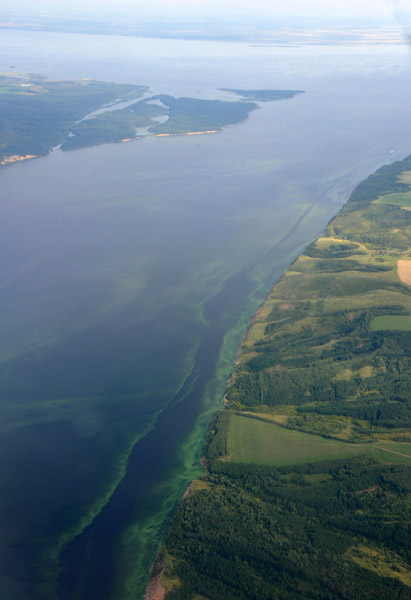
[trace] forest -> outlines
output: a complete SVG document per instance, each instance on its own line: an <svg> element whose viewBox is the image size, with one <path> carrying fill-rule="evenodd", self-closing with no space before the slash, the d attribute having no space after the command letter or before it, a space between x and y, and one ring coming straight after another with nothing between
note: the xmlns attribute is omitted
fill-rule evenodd
<svg viewBox="0 0 411 600"><path fill-rule="evenodd" d="M65 81L50 81L34 74L32 75L0 76L0 163L13 156L39 156L47 154L52 148L64 142L76 122L103 105L119 101L125 101L140 97L147 90L145 86L99 82L91 80Z"/></svg>

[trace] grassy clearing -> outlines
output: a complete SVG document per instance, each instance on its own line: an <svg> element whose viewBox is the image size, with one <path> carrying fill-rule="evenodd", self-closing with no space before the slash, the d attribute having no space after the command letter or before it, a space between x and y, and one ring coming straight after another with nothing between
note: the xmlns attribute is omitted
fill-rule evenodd
<svg viewBox="0 0 411 600"><path fill-rule="evenodd" d="M411 331L411 315L384 315L376 317L372 320L370 325L371 331L377 331L386 330L395 331L399 330L406 331Z"/></svg>
<svg viewBox="0 0 411 600"><path fill-rule="evenodd" d="M164 570L159 581L164 588L166 595L173 589L181 587L181 581L174 573L175 568L176 560L173 556L167 553L164 560L165 564Z"/></svg>
<svg viewBox="0 0 411 600"><path fill-rule="evenodd" d="M406 183L411 185L411 171L403 171L398 177L397 179L399 182Z"/></svg>
<svg viewBox="0 0 411 600"><path fill-rule="evenodd" d="M211 488L212 487L210 483L204 480L198 479L196 479L192 481L191 486L191 490L193 493L200 490L207 490Z"/></svg>
<svg viewBox="0 0 411 600"><path fill-rule="evenodd" d="M396 274L391 275L391 272L371 273L366 273L351 271L336 273L326 273L322 274L316 273L306 273L302 274L291 271L287 271L282 283L281 288L276 291L281 291L281 297L285 300L297 301L321 298L342 297L356 295L363 295L371 292L373 294L386 286L387 279L391 279L396 282Z"/></svg>
<svg viewBox="0 0 411 600"><path fill-rule="evenodd" d="M372 456L386 463L391 463L409 465L411 464L411 444L409 443L385 441L381 441L369 449Z"/></svg>
<svg viewBox="0 0 411 600"><path fill-rule="evenodd" d="M326 313L339 312L348 308L354 311L365 310L369 310L377 307L392 306L392 305L401 306L406 310L411 310L411 299L403 294L396 291L386 290L378 290L372 293L360 295L353 295L349 296L324 299L323 311Z"/></svg>
<svg viewBox="0 0 411 600"><path fill-rule="evenodd" d="M388 577L398 579L407 586L411 586L411 571L410 566L405 563L399 556L391 552L385 548L381 549L372 548L365 546L357 546L350 549L346 554L346 556L360 566L374 572L383 577Z"/></svg>
<svg viewBox="0 0 411 600"><path fill-rule="evenodd" d="M383 442L375 444L350 444L310 434L284 428L276 424L238 415L233 415L231 421L228 444L229 451L228 460L232 462L249 462L277 466L281 466L305 463L321 460L344 458L362 454L368 454L390 463L411 464L411 444L392 442Z"/></svg>
<svg viewBox="0 0 411 600"><path fill-rule="evenodd" d="M252 462L258 464L267 464L275 466L288 465L332 458L341 458L363 453L365 449L356 446L284 428L278 425L244 417L237 415L233 415L229 435L229 451L230 461L237 462Z"/></svg>
<svg viewBox="0 0 411 600"><path fill-rule="evenodd" d="M402 193L390 194L382 197L377 200L376 203L381 204L389 204L393 205L398 206L407 210L411 210L411 192Z"/></svg>

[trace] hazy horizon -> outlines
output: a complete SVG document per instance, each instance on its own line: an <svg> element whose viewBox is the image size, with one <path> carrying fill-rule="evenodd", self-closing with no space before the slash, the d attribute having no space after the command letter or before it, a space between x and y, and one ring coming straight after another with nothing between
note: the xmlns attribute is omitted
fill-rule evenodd
<svg viewBox="0 0 411 600"><path fill-rule="evenodd" d="M411 0L343 0L337 4L333 4L325 0L314 0L310 2L303 0L290 0L286 5L278 0L256 0L252 3L247 0L225 0L221 3L217 0L159 0L136 2L132 0L88 0L84 2L74 1L69 6L62 0L38 0L34 3L26 0L3 0L2 6L3 10L36 12L56 14L61 13L87 13L91 11L97 16L102 13L123 14L139 14L143 16L182 16L193 17L228 16L232 15L257 17L261 16L316 17L340 17L351 18L368 16L377 17L394 18L398 12L411 10Z"/></svg>
<svg viewBox="0 0 411 600"><path fill-rule="evenodd" d="M326 0L292 0L285 5L278 1L256 0L252 3L247 0L223 0L159 0L135 2L131 0L86 0L82 2L75 0L69 6L61 0L38 0L31 2L24 0L3 0L0 16L0 28L107 34L189 39L219 39L227 41L240 41L287 44L398 44L409 40L411 0L344 0L337 4L331 4Z"/></svg>

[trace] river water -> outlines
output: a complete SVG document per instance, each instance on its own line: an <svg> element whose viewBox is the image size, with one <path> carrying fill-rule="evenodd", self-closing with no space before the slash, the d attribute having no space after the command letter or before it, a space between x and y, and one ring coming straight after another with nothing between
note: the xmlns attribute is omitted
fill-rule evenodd
<svg viewBox="0 0 411 600"><path fill-rule="evenodd" d="M89 600L143 598L152 558L164 538L172 511L191 478L201 472L200 454L208 419L219 406L242 333L272 284L294 258L321 231L360 180L379 166L411 152L409 106L411 82L407 47L314 47L280 48L233 43L162 40L13 31L1 31L0 71L33 72L57 79L90 78L147 85L155 92L206 98L224 98L218 88L263 89L302 89L307 92L287 101L261 104L247 122L213 135L153 138L62 153L2 168L0 172L0 332L0 453L1 595L10 600L52 598Z"/></svg>

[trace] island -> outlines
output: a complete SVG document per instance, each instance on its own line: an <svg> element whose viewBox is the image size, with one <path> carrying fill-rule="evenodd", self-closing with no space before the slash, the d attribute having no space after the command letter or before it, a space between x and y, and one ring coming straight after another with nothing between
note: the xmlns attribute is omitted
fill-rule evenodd
<svg viewBox="0 0 411 600"><path fill-rule="evenodd" d="M45 155L57 147L64 151L106 143L126 142L149 135L163 136L178 135L197 135L221 132L226 126L240 123L248 118L251 111L260 107L255 101L263 101L292 98L297 92L277 90L250 91L228 90L236 93L241 91L242 100L229 101L192 98L175 98L166 94L150 95L148 86L102 82L86 79L75 81L49 81L38 75L17 75L5 74L0 76L0 166ZM246 98L256 100L247 103Z"/></svg>
<svg viewBox="0 0 411 600"><path fill-rule="evenodd" d="M219 100L210 100L187 98L174 98L168 95L160 95L153 98L158 100L169 110L169 118L165 122L150 128L151 133L162 134L215 133L223 130L224 127L242 122L248 118L250 112L258 108L257 103L241 103L236 101L232 102Z"/></svg>
<svg viewBox="0 0 411 600"><path fill-rule="evenodd" d="M137 138L148 135L155 135L159 136L204 134L221 132L225 126L239 123L248 118L250 112L259 106L254 103L231 102L216 100L209 100L186 98L177 98L167 95L156 95L140 101L120 110L99 114L92 118L85 119L71 128L71 136L62 145L61 150L69 150L101 143L130 141Z"/></svg>
<svg viewBox="0 0 411 600"><path fill-rule="evenodd" d="M298 258L274 286L251 323L240 348L224 397L225 408L216 413L209 427L204 453L205 474L192 482L176 512L166 542L155 561L146 597L170 600L266 599L405 599L410 597L411 571L409 507L411 500L411 156L382 168L361 183L326 229Z"/></svg>

